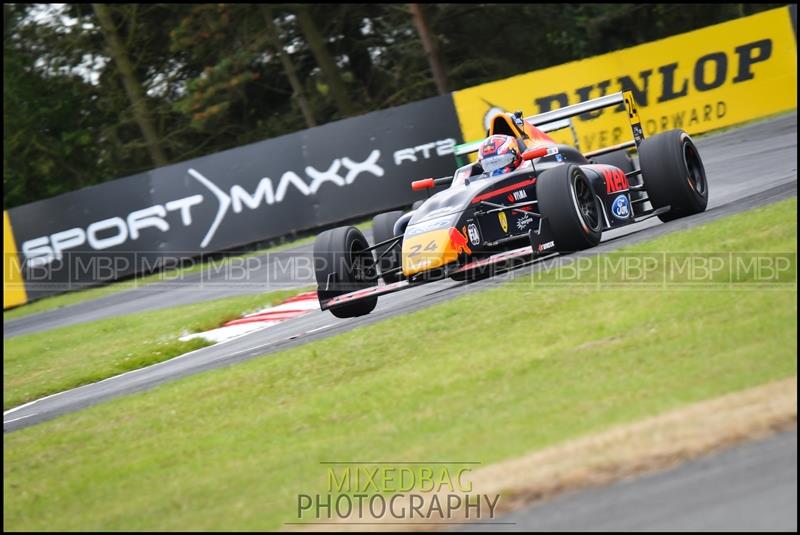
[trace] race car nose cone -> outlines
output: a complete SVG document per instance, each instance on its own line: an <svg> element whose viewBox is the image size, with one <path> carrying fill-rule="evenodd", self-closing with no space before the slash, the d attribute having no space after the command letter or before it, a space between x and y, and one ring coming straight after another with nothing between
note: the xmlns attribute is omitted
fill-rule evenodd
<svg viewBox="0 0 800 535"><path fill-rule="evenodd" d="M454 227L447 229L435 230L404 239L402 249L402 263L403 273L408 277L424 271L435 269L458 260L460 253L471 253L468 243L467 237Z"/></svg>

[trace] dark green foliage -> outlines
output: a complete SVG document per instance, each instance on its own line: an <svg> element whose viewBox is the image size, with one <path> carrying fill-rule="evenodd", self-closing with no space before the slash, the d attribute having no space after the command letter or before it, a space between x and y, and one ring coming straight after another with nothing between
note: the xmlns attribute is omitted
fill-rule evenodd
<svg viewBox="0 0 800 535"><path fill-rule="evenodd" d="M335 61L337 77L325 76L319 65L319 46L313 54L297 15L300 4L108 4L113 21L131 63L156 131L158 144L171 163L303 129L306 124L284 67L273 49L276 41L265 34L265 17L272 19L301 86L308 112L318 124L434 96L436 89L425 53L406 4L339 4L307 5L309 17L323 39L324 52ZM104 37L90 4L67 4L64 9L40 4L4 4L4 209L155 167L116 66L109 58ZM430 29L437 39L450 88L457 89L630 46L769 9L777 4L422 4Z"/></svg>

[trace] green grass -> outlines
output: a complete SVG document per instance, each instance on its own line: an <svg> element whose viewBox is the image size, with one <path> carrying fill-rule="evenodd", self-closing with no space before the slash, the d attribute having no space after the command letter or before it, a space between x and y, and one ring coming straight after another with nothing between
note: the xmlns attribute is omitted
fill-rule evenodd
<svg viewBox="0 0 800 535"><path fill-rule="evenodd" d="M148 312L126 315L12 338L4 340L3 362L4 374L4 409L53 393L97 381L124 372L144 367L211 344L203 340L196 339L185 342L177 340L181 335L211 329L246 312L274 304L302 290L293 289L224 299Z"/></svg>
<svg viewBox="0 0 800 535"><path fill-rule="evenodd" d="M312 243L315 238L315 234L301 238L293 239L282 243L242 254L234 254L229 256L201 261L194 261L185 267L164 270L163 272L142 276L138 276L96 287L72 291L40 299L4 312L4 321L65 307L82 302L107 296L118 292L135 288L163 280L176 280L187 275L209 269L218 270L228 263L266 254L279 252L288 249ZM363 232L371 228L371 218L353 224Z"/></svg>
<svg viewBox="0 0 800 535"><path fill-rule="evenodd" d="M296 521L296 495L326 492L327 470L319 461L408 460L478 461L488 464L689 404L796 374L796 265L772 288L756 289L748 276L696 289L632 286L607 288L558 282L559 271L544 277L522 277L503 285L263 358L168 383L146 393L121 398L4 436L4 528L14 530L263 530L284 528L283 522ZM796 200L791 200L631 247L628 251L727 251L796 252Z"/></svg>

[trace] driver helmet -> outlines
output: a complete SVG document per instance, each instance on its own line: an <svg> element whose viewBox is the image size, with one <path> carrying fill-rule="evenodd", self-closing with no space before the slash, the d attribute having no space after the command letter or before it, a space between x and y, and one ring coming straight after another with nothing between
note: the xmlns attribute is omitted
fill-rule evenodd
<svg viewBox="0 0 800 535"><path fill-rule="evenodd" d="M485 140L481 145L478 152L478 159L484 171L491 176L503 174L516 170L522 162L522 152L517 141L514 137L506 135L492 135Z"/></svg>

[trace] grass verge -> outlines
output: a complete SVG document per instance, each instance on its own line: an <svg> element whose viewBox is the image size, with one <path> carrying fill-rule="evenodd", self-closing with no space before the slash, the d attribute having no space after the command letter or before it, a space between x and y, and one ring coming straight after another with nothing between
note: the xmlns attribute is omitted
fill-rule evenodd
<svg viewBox="0 0 800 535"><path fill-rule="evenodd" d="M4 410L46 395L97 381L121 373L166 360L189 351L210 345L207 341L198 339L182 342L177 339L183 334L208 330L228 320L240 317L242 313L278 303L289 296L297 294L301 290L294 289L224 299L149 312L133 314L5 339L3 355L4 393Z"/></svg>
<svg viewBox="0 0 800 535"><path fill-rule="evenodd" d="M614 426L607 430L574 439L484 467L472 468L466 478L471 486L465 492L447 487L439 492L424 492L416 494L424 503L422 510L432 507L435 499L444 504L454 495L464 500L478 492L488 496L502 495L495 508L497 516L528 507L533 503L575 490L607 485L623 479L667 469L696 458L735 446L746 441L754 441L797 428L797 377L794 376L688 405L637 421ZM407 524L398 526L392 516L381 516L378 509L373 516L368 509L359 517L355 512L333 526L335 531L361 531L353 525L373 531L418 531L421 527L430 528L431 520L443 528L455 522L469 522L464 507L454 509L450 517L415 518ZM410 507L408 496L401 497L405 504ZM475 509L469 511L474 521ZM303 527L317 527L312 524Z"/></svg>
<svg viewBox="0 0 800 535"><path fill-rule="evenodd" d="M794 263L772 287L756 288L749 273L730 270L731 279L700 287L566 284L557 270L543 276L522 277L500 287L462 297L413 313L232 367L193 376L4 436L4 528L8 530L264 530L285 528L284 522L296 521L297 494L327 493L327 471L320 461L404 460L413 461L478 461L486 465L733 392L796 375L796 267ZM796 198L628 248L627 253L674 251L699 253L748 251L796 253Z"/></svg>

